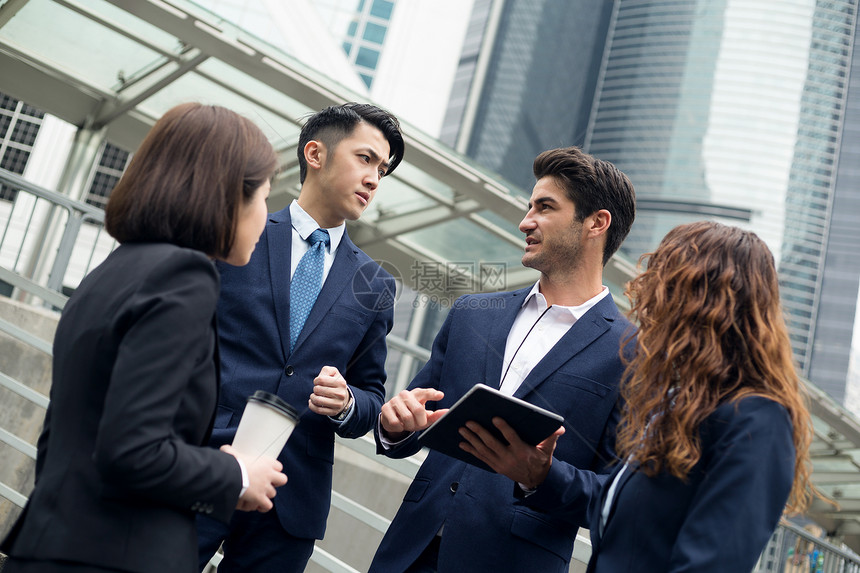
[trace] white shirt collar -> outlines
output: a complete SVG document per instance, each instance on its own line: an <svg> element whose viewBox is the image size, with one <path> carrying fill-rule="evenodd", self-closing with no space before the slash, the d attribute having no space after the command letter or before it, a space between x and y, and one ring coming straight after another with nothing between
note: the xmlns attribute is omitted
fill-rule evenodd
<svg viewBox="0 0 860 573"><path fill-rule="evenodd" d="M552 305L554 309L562 310L571 313L576 321L601 300L609 294L609 289L604 285L600 293L580 305L574 306ZM540 313L547 309L548 305L544 296L540 291L540 284L538 280L527 295L522 306L525 307L533 299Z"/></svg>
<svg viewBox="0 0 860 573"><path fill-rule="evenodd" d="M313 231L321 227L298 203L296 199L290 205L290 215L293 228L298 232L302 239L306 241ZM329 252L335 252L342 238L345 231L345 222L338 226L325 229L329 234L330 240Z"/></svg>

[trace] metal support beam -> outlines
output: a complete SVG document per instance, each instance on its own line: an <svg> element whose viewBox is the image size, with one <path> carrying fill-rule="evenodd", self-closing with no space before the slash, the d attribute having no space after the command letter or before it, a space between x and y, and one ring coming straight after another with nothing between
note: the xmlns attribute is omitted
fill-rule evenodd
<svg viewBox="0 0 860 573"><path fill-rule="evenodd" d="M854 445L852 449L860 448L860 422L841 407L837 405L826 393L811 383L806 383L806 390L814 397L809 402L809 408L811 413L827 421L829 426Z"/></svg>
<svg viewBox="0 0 860 573"><path fill-rule="evenodd" d="M2 84L2 91L35 107L47 111L68 122L79 126L83 125L87 117L109 94L47 63L31 52L4 44L0 48L0 67L3 71L2 78L8 78Z"/></svg>
<svg viewBox="0 0 860 573"><path fill-rule="evenodd" d="M10 446L34 460L36 459L37 449L27 442L2 428L0 428L0 441Z"/></svg>
<svg viewBox="0 0 860 573"><path fill-rule="evenodd" d="M69 213L69 218L66 224L58 246L57 251L47 282L47 288L61 292L65 275L77 237L80 231L83 220L83 216L81 212L74 211Z"/></svg>
<svg viewBox="0 0 860 573"><path fill-rule="evenodd" d="M402 234L412 232L463 217L464 217L483 208L474 201L462 201L456 208L440 205L378 220L372 225L362 226L352 239L356 244L364 246L397 237Z"/></svg>
<svg viewBox="0 0 860 573"><path fill-rule="evenodd" d="M105 105L93 122L93 129L101 129L118 117L136 108L139 104L163 89L207 60L209 56L194 48L182 57L178 66L165 66L157 68L146 75L145 79L136 81L134 86L128 90L129 94L123 91L121 96L116 100Z"/></svg>
<svg viewBox="0 0 860 573"><path fill-rule="evenodd" d="M109 19L104 17L97 12L80 3L73 0L52 0L55 2L118 34L128 38L154 52L168 58L175 58L176 54L166 51L161 47L138 34L134 33L126 27Z"/></svg>
<svg viewBox="0 0 860 573"><path fill-rule="evenodd" d="M331 505L341 510L379 532L384 533L387 531L390 521L381 515L365 507L357 502L332 489L332 498Z"/></svg>
<svg viewBox="0 0 860 573"><path fill-rule="evenodd" d="M745 222L750 222L752 215L752 210L724 205L667 198L636 198L636 211L647 211L670 212L697 215L698 216L717 217L730 219Z"/></svg>
<svg viewBox="0 0 860 573"><path fill-rule="evenodd" d="M852 483L857 479L859 468L852 471L848 470L840 472L834 471L815 471L813 480L816 486L831 485L844 485Z"/></svg>
<svg viewBox="0 0 860 573"><path fill-rule="evenodd" d="M52 356L53 347L51 343L47 342L10 322L0 319L0 331L5 333L44 353L48 356Z"/></svg>
<svg viewBox="0 0 860 573"><path fill-rule="evenodd" d="M19 507L24 508L27 502L27 497L21 494L4 483L0 481L0 497L3 497L9 500Z"/></svg>
<svg viewBox="0 0 860 573"><path fill-rule="evenodd" d="M280 63L286 57L273 51L264 54L264 46L251 46L243 39L237 39L211 22L207 22L204 15L187 13L160 0L156 3L148 1L108 0L113 4L156 26L253 77L275 89L288 94L312 110L316 110L352 99L356 96L336 83L297 62ZM486 206L492 206L492 210L508 220L518 223L527 207L527 200L494 182L451 152L438 147L432 138L416 132L406 132L405 137L410 163L426 171L439 175L439 179L446 185Z"/></svg>
<svg viewBox="0 0 860 573"><path fill-rule="evenodd" d="M0 280L10 284L15 287L34 296L39 298L50 305L59 309L63 308L68 299L65 295L43 286L27 278L0 266Z"/></svg>
<svg viewBox="0 0 860 573"><path fill-rule="evenodd" d="M51 197L52 211L45 217L37 236L38 247L34 252L37 258L29 262L28 267L36 281L46 280L48 288L62 292L62 280L79 228L84 217L94 221L103 221L104 214L101 210L89 205L82 205L78 200L84 197L89 175L105 137L105 129L96 131L82 128L75 135L75 140L58 184L59 197ZM60 222L65 214L68 218L65 227L61 229ZM32 186L28 184L25 188L32 192ZM61 241L72 241L69 245ZM52 259L49 254L54 254Z"/></svg>
<svg viewBox="0 0 860 573"><path fill-rule="evenodd" d="M312 555L310 560L324 568L327 571L333 573L360 573L359 571L353 568L346 563L322 549L315 544Z"/></svg>
<svg viewBox="0 0 860 573"><path fill-rule="evenodd" d="M9 0L4 4L0 6L0 28L10 21L13 16L22 8L27 4L29 0Z"/></svg>
<svg viewBox="0 0 860 573"><path fill-rule="evenodd" d="M15 393L29 401L43 408L47 408L49 403L48 397L27 386L0 372L0 386Z"/></svg>
<svg viewBox="0 0 860 573"><path fill-rule="evenodd" d="M376 454L376 445L373 438L368 435L353 439L347 439L336 435L335 438L337 444L344 446L393 470L411 480L414 478L423 462L424 456L420 453L407 458L399 459L390 458Z"/></svg>
<svg viewBox="0 0 860 573"><path fill-rule="evenodd" d="M392 335L388 334L387 341L389 346L401 351L402 355L396 372L392 378L393 386L387 390L388 395L393 395L406 388L410 382L414 374L417 361L427 362L430 357L430 351L419 346L420 337L425 327L429 306L425 304L415 304L412 310L405 342L421 352L409 352L402 348L392 345Z"/></svg>

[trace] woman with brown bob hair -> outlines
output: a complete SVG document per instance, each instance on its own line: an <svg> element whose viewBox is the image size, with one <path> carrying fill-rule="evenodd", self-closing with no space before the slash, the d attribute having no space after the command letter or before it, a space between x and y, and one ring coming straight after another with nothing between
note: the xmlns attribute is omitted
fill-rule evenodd
<svg viewBox="0 0 860 573"><path fill-rule="evenodd" d="M785 508L801 513L811 500L809 449L812 429L804 392L792 362L791 347L780 304L777 273L771 252L754 233L712 222L698 222L673 228L647 260L647 269L628 284L626 293L632 304L631 317L640 324L620 392L625 402L616 448L623 463L608 480L591 520L593 552L588 572L704 572L751 571Z"/></svg>
<svg viewBox="0 0 860 573"><path fill-rule="evenodd" d="M35 488L22 514L0 549L10 556L3 572L195 572L197 565L196 514L204 513L228 522L234 509L268 511L277 486L286 482L280 463L271 458L246 459L228 445L219 450L206 447L217 404L219 370L215 314L220 282L212 258L246 265L267 221L266 200L278 158L264 135L252 122L224 108L191 103L172 108L151 129L110 198L106 210L106 229L122 244L83 280L65 307L55 335L51 400L38 444Z"/></svg>
<svg viewBox="0 0 860 573"><path fill-rule="evenodd" d="M271 145L259 128L250 121L223 107L188 103L173 108L164 115L141 144L126 172L112 193L105 211L105 229L121 243L138 242L164 242L200 251L213 258L228 260L236 237L240 208L252 200L256 191L270 180L277 168L277 158ZM244 256L245 247L237 250L232 256Z"/></svg>

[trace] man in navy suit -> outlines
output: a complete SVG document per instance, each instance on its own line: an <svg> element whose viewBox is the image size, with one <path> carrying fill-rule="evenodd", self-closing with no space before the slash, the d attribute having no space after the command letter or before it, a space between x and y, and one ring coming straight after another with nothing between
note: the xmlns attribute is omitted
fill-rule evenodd
<svg viewBox="0 0 860 573"><path fill-rule="evenodd" d="M299 423L279 457L289 482L279 489L275 507L261 519L245 519L237 513L228 527L205 517L198 520L201 570L223 541L224 556L218 571L303 572L317 539L322 539L330 505L335 433L348 439L363 436L375 425L384 397L386 337L392 326L395 289L394 278L353 244L346 233L345 220L357 220L373 198L381 179L392 172L403 158L404 144L397 119L387 112L369 104L352 103L326 108L309 118L301 130L297 152L302 186L299 199L271 216L249 264L243 268L220 264L221 292L217 313L222 371L221 392L211 444L216 447L232 441L248 396L261 389L277 395L302 412ZM328 238L323 244L322 287L302 327L291 337L291 316L301 304L290 301L291 281L303 256L314 248L307 240L325 230Z"/></svg>
<svg viewBox="0 0 860 573"><path fill-rule="evenodd" d="M634 332L632 326L619 312L602 280L603 267L629 232L635 213L634 190L627 177L612 165L572 147L545 151L534 160L535 186L520 229L525 235L524 265L541 271L536 285L514 292L463 296L453 305L433 345L431 358L408 387L383 406L376 432L379 453L398 458L414 454L420 447L416 437L476 383L483 383L564 416L564 426L536 447L527 445L498 417L493 422L508 440L505 444L471 421L461 431L463 448L499 472L495 474L431 450L412 483L375 556L370 572L567 572L577 529L587 525L587 517L614 458L614 429L618 421L618 384L624 368L619 356L623 339Z"/></svg>

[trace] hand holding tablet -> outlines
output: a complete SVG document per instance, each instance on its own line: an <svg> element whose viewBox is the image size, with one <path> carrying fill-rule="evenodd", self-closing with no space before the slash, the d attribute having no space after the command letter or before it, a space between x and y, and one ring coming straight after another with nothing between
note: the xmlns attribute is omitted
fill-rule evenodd
<svg viewBox="0 0 860 573"><path fill-rule="evenodd" d="M459 432L470 421L478 423L501 442L506 443L505 439L492 422L492 418L497 417L501 418L514 429L522 440L531 445L536 445L548 437L565 422L561 416L522 400L502 393L498 390L482 384L477 384L453 405L446 414L437 420L417 438L422 445L491 472L495 471L482 461L459 447L463 439Z"/></svg>

